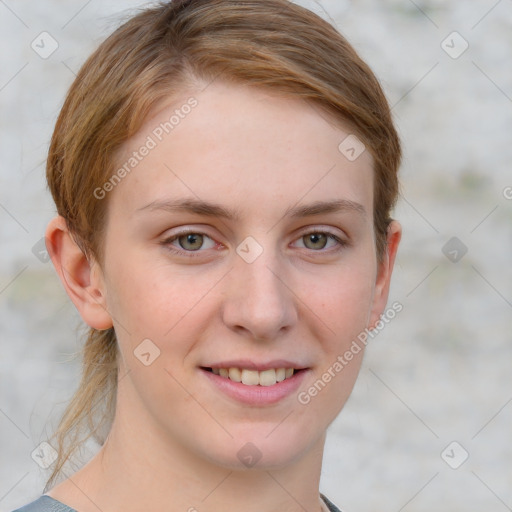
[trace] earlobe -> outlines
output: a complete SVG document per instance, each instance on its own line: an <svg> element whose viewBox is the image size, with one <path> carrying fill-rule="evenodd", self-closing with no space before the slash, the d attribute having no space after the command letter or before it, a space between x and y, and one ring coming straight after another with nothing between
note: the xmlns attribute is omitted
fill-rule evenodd
<svg viewBox="0 0 512 512"><path fill-rule="evenodd" d="M107 310L105 285L101 268L94 260L89 261L83 252L75 242L67 226L65 219L61 216L56 216L48 225L45 234L47 249L59 277L68 295L79 312L82 318L89 326L99 330L109 329L113 325L111 316Z"/></svg>
<svg viewBox="0 0 512 512"><path fill-rule="evenodd" d="M377 275L371 312L370 315L369 328L374 327L379 320L386 306L388 298L391 278L397 252L401 237L402 230L401 226L397 221L393 220L388 227L386 251L379 265Z"/></svg>

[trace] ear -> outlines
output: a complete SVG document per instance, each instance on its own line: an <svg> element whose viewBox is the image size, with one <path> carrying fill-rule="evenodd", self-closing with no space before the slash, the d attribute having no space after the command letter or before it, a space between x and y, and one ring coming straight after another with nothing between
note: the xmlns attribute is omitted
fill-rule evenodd
<svg viewBox="0 0 512 512"><path fill-rule="evenodd" d="M99 330L104 330L113 326L112 319L106 307L106 290L102 272L100 266L94 260L89 261L85 255L75 242L68 228L65 220L61 215L51 220L47 227L45 235L47 249L54 266L67 293L83 319L89 326Z"/></svg>
<svg viewBox="0 0 512 512"><path fill-rule="evenodd" d="M379 263L378 268L374 293L372 306L368 328L375 327L386 306L388 298L391 278L398 247L401 238L402 230L401 226L397 221L393 220L388 227L387 236L387 241L386 250L381 262Z"/></svg>

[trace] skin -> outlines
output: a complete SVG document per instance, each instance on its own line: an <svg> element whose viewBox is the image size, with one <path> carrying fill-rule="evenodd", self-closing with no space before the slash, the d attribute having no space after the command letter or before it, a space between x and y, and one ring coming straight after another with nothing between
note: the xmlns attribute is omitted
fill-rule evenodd
<svg viewBox="0 0 512 512"><path fill-rule="evenodd" d="M386 306L392 269L402 230L395 220L389 227L387 255L377 263L372 217L373 199L373 161L368 150L351 163L337 148L350 131L300 100L249 87L216 82L201 90L194 90L157 107L136 136L127 142L117 159L121 166L155 128L193 95L199 103L107 196L108 208L104 262L88 261L73 241L61 216L51 220L46 234L53 263L69 295L87 325L101 330L114 325L122 357L116 416L109 437L96 456L79 471L47 493L81 512L160 510L172 512L190 510L217 512L228 510L291 512L320 510L319 481L326 429L343 407L353 387L363 358L363 350L306 406L297 400L297 394L311 386L349 347L358 334L376 323ZM285 358L309 368L299 389L276 404L257 407L245 406L222 394L198 367L233 358L263 361ZM186 212L143 208L150 203L171 198L205 200L239 212L237 220ZM291 218L285 215L289 208L330 200L350 200L363 208ZM133 353L143 339L149 339L160 349L160 356L146 367ZM253 263L246 263L235 249L249 235L264 249ZM248 470L236 454L249 441L262 453L260 461ZM208 235L191 247L186 237L165 242L183 228ZM305 233L332 233L347 243L343 247L331 238L312 241ZM186 252L182 255L171 252L172 248Z"/></svg>

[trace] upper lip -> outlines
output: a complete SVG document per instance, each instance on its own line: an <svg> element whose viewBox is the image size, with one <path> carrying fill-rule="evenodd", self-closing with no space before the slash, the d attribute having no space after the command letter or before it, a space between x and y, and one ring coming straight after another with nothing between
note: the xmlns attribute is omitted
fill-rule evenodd
<svg viewBox="0 0 512 512"><path fill-rule="evenodd" d="M202 366L204 368L214 368L218 369L223 368L227 369L232 368L247 369L249 370L262 371L270 369L287 368L292 368L297 370L306 368L308 367L298 363L283 359L278 359L265 362L256 362L252 360L242 359L237 360L232 360L220 362Z"/></svg>

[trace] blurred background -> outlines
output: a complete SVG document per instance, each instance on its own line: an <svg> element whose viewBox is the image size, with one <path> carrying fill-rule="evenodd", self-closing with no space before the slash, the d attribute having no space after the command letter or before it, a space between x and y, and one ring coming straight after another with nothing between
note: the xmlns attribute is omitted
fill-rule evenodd
<svg viewBox="0 0 512 512"><path fill-rule="evenodd" d="M404 309L370 342L358 382L345 408L329 430L320 490L346 512L501 511L512 510L512 70L512 0L379 0L297 1L334 23L375 71L387 92L406 152L401 172L402 196L395 213L404 228L389 304L399 300ZM84 59L133 9L148 2L125 0L38 1L0 0L0 275L0 511L9 511L40 496L49 473L36 464L30 454L50 435L79 378L80 319L63 290L41 244L45 226L55 212L44 178L44 162L52 129L67 90Z"/></svg>

